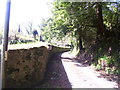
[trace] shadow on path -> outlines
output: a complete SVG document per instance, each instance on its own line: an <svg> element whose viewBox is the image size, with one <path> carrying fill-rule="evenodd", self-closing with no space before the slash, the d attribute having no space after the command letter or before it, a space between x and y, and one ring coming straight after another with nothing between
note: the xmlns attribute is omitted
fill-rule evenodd
<svg viewBox="0 0 120 90"><path fill-rule="evenodd" d="M94 60L89 59L91 60L87 59L88 60L83 59L79 59L75 57L71 57L73 58L64 56L61 58L66 62L73 62L74 65L82 69L81 67L85 68L83 67L89 67L93 61ZM99 78L104 78L108 81L114 82L117 83L117 84L120 89L120 82L119 84L120 80L120 79L118 75L110 74L106 74L104 70L99 70L99 71L92 67L91 70L93 69L94 71L98 71L96 72L100 74L96 76ZM116 85L115 89L117 87Z"/></svg>
<svg viewBox="0 0 120 90"><path fill-rule="evenodd" d="M73 90L70 88L72 88L67 76L66 72L62 63L61 58L61 56L62 52L61 54L57 54L52 57L49 61L47 66L47 70L45 76L44 82L39 86L38 84L37 88L68 88L69 90Z"/></svg>

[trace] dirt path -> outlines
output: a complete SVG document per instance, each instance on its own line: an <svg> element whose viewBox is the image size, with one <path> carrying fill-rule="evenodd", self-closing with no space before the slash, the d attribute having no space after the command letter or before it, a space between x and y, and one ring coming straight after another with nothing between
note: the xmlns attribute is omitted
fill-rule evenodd
<svg viewBox="0 0 120 90"><path fill-rule="evenodd" d="M107 81L106 79L102 78L97 78L99 77L99 73L97 72L92 68L88 66L85 66L81 64L76 61L74 61L72 60L72 56L67 52L68 53L59 54L55 55L50 61L48 65L48 69L46 75L45 74L45 79L42 85L38 85L37 88L70 88L68 89L75 88L117 88L117 84L115 82Z"/></svg>

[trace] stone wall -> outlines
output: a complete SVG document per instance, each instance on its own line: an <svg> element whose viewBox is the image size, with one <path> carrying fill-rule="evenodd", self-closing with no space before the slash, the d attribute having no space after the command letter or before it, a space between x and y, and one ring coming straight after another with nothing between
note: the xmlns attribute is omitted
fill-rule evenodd
<svg viewBox="0 0 120 90"><path fill-rule="evenodd" d="M69 49L71 48L60 47L54 46L53 45L49 46L50 48L50 56L54 55L53 54L66 52L71 50Z"/></svg>
<svg viewBox="0 0 120 90"><path fill-rule="evenodd" d="M23 88L34 87L38 82L39 84L43 81L45 72L46 70L46 66L48 62L49 59L50 61L49 57L56 53L64 52L70 50L69 48L63 48L59 47L51 46L48 48L44 47L46 46L42 46L40 47L36 47L28 49L21 49L9 50L8 53L8 58L6 62L5 63L6 69L5 69L6 74L5 79L6 77L5 84L6 82L5 87L8 88Z"/></svg>
<svg viewBox="0 0 120 90"><path fill-rule="evenodd" d="M8 52L8 60L6 62L6 87L8 88L15 87L13 88L18 87L31 87L35 85L36 83L44 81L43 80L43 79L46 69L46 65L48 61L49 51L46 47L42 46L43 47L36 47L28 49L24 49L10 50Z"/></svg>

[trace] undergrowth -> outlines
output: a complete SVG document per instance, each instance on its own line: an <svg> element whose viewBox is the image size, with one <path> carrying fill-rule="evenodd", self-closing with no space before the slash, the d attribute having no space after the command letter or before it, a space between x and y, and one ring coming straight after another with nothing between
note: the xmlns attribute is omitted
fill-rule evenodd
<svg viewBox="0 0 120 90"><path fill-rule="evenodd" d="M80 53L78 57L80 60L84 61L85 64L91 65L95 66L97 70L103 70L108 74L112 74L119 75L120 73L120 49L119 45L120 43L118 41L112 40L107 40L105 39L101 41L94 41L90 43L90 46L89 44L87 48L86 46L84 51L80 51Z"/></svg>
<svg viewBox="0 0 120 90"><path fill-rule="evenodd" d="M118 42L111 40L113 41L109 40L110 41L104 40L105 41L98 42L91 46L92 47L88 49L90 50L89 53L92 52L93 54L93 59L96 61L92 63L92 65L97 66L95 67L99 70L103 69L101 70L106 70L104 71L108 74L120 74L120 57L119 52L120 54L119 50L120 52L119 44Z"/></svg>

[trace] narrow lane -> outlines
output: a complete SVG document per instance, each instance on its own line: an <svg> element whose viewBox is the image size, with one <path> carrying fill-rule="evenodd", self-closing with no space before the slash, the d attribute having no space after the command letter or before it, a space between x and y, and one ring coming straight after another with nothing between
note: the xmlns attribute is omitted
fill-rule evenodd
<svg viewBox="0 0 120 90"><path fill-rule="evenodd" d="M71 90L71 88L72 88L67 76L66 72L62 63L61 58L61 54L56 54L58 55L54 55L54 57L52 57L49 61L47 66L47 70L45 76L44 82L41 84L43 85L39 84L35 87L37 88L69 88L66 90L70 89L69 90Z"/></svg>
<svg viewBox="0 0 120 90"><path fill-rule="evenodd" d="M70 54L68 52L66 53L56 55L50 60L47 68L48 68L46 72L45 79L42 85L38 84L37 88L69 88L71 90L73 88L113 88L112 90L117 90L115 89L114 88L118 88L117 83L109 81L105 80L107 79L102 78L98 78L99 74L99 73L95 71L95 70L88 66L89 67L84 66L81 64L77 62L72 60L71 58L72 58Z"/></svg>
<svg viewBox="0 0 120 90"><path fill-rule="evenodd" d="M69 80L72 85L72 88L118 88L116 83L114 82L107 81L106 79L102 78L98 78L98 77L100 74L95 71L91 67L87 66L84 66L76 61L71 60L71 55L67 52L68 53L63 53L62 56L63 59L61 59L62 61L62 63L64 67L67 74Z"/></svg>

